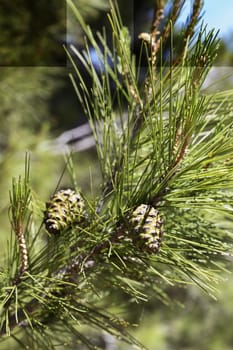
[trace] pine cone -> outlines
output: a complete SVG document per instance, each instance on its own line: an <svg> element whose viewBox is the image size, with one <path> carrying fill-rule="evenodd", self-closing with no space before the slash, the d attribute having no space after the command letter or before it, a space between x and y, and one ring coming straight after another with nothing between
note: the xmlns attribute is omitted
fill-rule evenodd
<svg viewBox="0 0 233 350"><path fill-rule="evenodd" d="M70 189L65 190L61 190L51 196L50 201L46 203L46 210L44 213L44 221L46 229L50 233L57 234L66 228L70 227L72 224L80 222L84 216L84 207L85 205L83 199L80 194Z"/></svg>
<svg viewBox="0 0 233 350"><path fill-rule="evenodd" d="M150 253L157 253L160 247L161 241L163 234L163 221L161 220L159 212L153 206L142 204L136 208L131 215L129 219L130 225L130 235L134 243L141 249Z"/></svg>

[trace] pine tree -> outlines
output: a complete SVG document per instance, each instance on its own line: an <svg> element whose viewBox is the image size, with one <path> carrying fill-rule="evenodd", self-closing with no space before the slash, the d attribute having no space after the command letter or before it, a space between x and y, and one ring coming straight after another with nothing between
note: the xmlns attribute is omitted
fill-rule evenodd
<svg viewBox="0 0 233 350"><path fill-rule="evenodd" d="M10 200L9 214L12 228L11 238L8 245L8 254L0 272L1 304L0 315L2 345L12 349L72 349L72 344L81 349L105 348L96 343L90 332L106 332L139 348L144 349L127 331L127 321L117 315L116 307L121 302L144 302L153 297L165 303L173 302L166 291L168 286L198 285L210 295L215 296L217 285L221 280L221 274L227 269L232 251L232 233L231 228L232 208L233 164L232 160L233 144L232 91L217 92L210 95L202 86L215 58L218 44L217 35L201 26L196 36L195 28L200 19L201 1L195 0L189 22L182 33L183 46L177 49L173 44L173 26L180 12L183 1L174 0L168 18L164 20L164 1L156 1L151 33L141 33L142 49L147 63L144 67L136 62L131 52L131 39L128 29L122 24L117 5L111 2L109 20L112 30L112 44L108 46L105 31L96 38L71 0L66 0L86 35L86 49L80 54L72 44L66 51L73 68L70 77L93 131L102 177L102 186L95 200L90 200L78 188L73 170L72 157L67 156L67 167L73 178L72 189L60 189L53 194L41 210L42 224L36 231L34 227L35 214L38 210L30 187L29 156L26 157L24 178L13 179ZM97 68L91 57L90 47L94 48L98 56ZM169 44L169 61L162 55L167 40ZM82 75L78 64L85 66L86 74ZM87 75L93 86L89 89L85 80Z"/></svg>

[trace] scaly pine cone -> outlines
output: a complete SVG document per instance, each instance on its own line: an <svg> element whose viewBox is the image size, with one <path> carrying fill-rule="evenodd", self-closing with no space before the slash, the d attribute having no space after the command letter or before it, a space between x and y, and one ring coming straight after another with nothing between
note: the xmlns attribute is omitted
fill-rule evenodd
<svg viewBox="0 0 233 350"><path fill-rule="evenodd" d="M161 220L159 212L153 206L142 204L136 208L131 215L129 219L130 225L130 235L133 241L140 249L149 253L157 253L160 247L161 241L163 234L163 221Z"/></svg>
<svg viewBox="0 0 233 350"><path fill-rule="evenodd" d="M49 202L46 203L46 209L44 213L44 220L45 226L48 232L54 234L58 234L63 230L71 226L72 224L80 222L84 216L84 207L85 205L83 199L80 194L70 189L61 190L52 195Z"/></svg>

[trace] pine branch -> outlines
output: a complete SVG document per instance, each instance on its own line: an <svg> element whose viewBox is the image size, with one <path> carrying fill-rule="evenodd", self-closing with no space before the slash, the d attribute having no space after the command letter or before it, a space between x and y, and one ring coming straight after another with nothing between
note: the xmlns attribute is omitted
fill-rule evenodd
<svg viewBox="0 0 233 350"><path fill-rule="evenodd" d="M203 95L201 87L215 56L217 45L215 33L201 29L195 45L191 45L187 38L193 35L199 12L200 2L195 0L192 18L187 33L181 66L157 67L155 57L157 46L148 55L148 73L143 82L138 79L139 74L130 51L130 35L120 20L118 11L113 8L109 16L113 34L113 46L109 47L106 42L106 33L98 34L98 42L71 0L67 1L74 12L86 35L85 48L81 54L73 45L67 50L75 75L71 76L74 87L88 117L95 141L102 175L102 188L95 201L89 201L79 192L71 157L66 162L72 175L73 189L60 190L54 193L45 205L43 225L33 238L30 234L29 224L31 199L29 187L29 165L26 159L25 180L14 180L11 196L11 220L16 239L9 244L9 259L1 276L1 335L11 334L20 345L35 343L42 348L51 350L56 347L55 340L62 343L61 330L70 335L74 334L90 349L96 348L85 334L86 326L106 331L121 339L142 348L126 331L127 323L109 313L107 292L111 291L111 295L122 293L142 303L155 294L163 303L169 303L166 286L194 284L199 286L212 296L216 294L216 284L227 269L227 259L232 253L232 233L222 223L231 217L232 209L233 164L232 159L233 145L232 92L219 93L214 96ZM157 42L157 30L163 14L163 2L160 1L152 26L153 43ZM101 75L92 60L90 46L95 49L99 59ZM84 67L92 83L91 89L79 67L79 63ZM170 17L176 18L178 9L176 0Z"/></svg>
<svg viewBox="0 0 233 350"><path fill-rule="evenodd" d="M174 0L173 4L172 5L172 9L167 20L167 23L164 29L162 39L163 37L163 41L167 40L170 35L171 31L171 27L176 21L178 19L184 5L185 1L186 0Z"/></svg>
<svg viewBox="0 0 233 350"><path fill-rule="evenodd" d="M182 61L185 54L185 49L187 42L188 42L194 37L195 33L195 28L198 23L200 20L200 15L203 5L203 1L201 0L194 0L193 3L192 11L190 16L188 25L186 26L185 31L183 37L183 41L184 43L183 48L176 59L174 63L174 65L179 65Z"/></svg>
<svg viewBox="0 0 233 350"><path fill-rule="evenodd" d="M20 278L28 269L28 255L25 237L25 232L26 230L24 226L28 225L29 215L30 217L29 211L29 207L31 199L31 195L30 190L28 186L29 180L29 165L30 161L28 155L26 155L25 166L25 177L23 181L20 176L17 182L16 179L13 179L12 186L12 191L10 194L10 203L11 201L10 210L11 222L12 228L15 234L19 244L19 248L21 256L21 265L19 274L16 280L16 285Z"/></svg>

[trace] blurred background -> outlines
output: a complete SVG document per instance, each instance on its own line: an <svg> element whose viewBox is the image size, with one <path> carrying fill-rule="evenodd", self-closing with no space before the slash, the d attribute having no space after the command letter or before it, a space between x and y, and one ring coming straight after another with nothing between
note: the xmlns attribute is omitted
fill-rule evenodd
<svg viewBox="0 0 233 350"><path fill-rule="evenodd" d="M35 201L38 205L38 225L42 219L43 204L55 190L65 165L64 155L69 146L73 153L74 163L78 184L82 191L92 199L99 190L100 179L97 158L86 119L76 96L68 75L72 71L62 45L72 43L81 51L83 43L83 35L75 18L66 7L65 0L55 0L35 2L24 0L13 1L1 0L0 5L0 133L0 217L1 227L0 240L1 254L0 261L4 260L7 242L11 231L8 218L9 194L12 178L24 173L24 164L25 152L29 151L31 156L31 184ZM174 302L172 305L162 305L155 299L148 304L139 305L132 310L126 310L129 321L133 324L140 324L140 327L132 327L132 333L151 350L208 350L233 349L233 334L232 330L233 318L233 276L227 275L222 278L217 301L212 299L197 288L189 287L181 290L173 287L168 292ZM213 90L227 89L233 87L233 24L232 20L233 4L231 0L205 0L203 19L210 29L214 27L220 30L221 45L218 57L204 87ZM137 55L137 33L148 30L153 13L153 0L145 0L141 2L119 0L124 22L130 28L134 43L133 47ZM94 31L99 30L107 23L106 15L109 5L107 0L73 0L86 20ZM105 350L130 349L127 345L117 343L113 340L103 336ZM181 30L190 11L191 1L186 1L184 11L176 27L177 32ZM72 182L66 172L61 181L60 187L69 187Z"/></svg>

